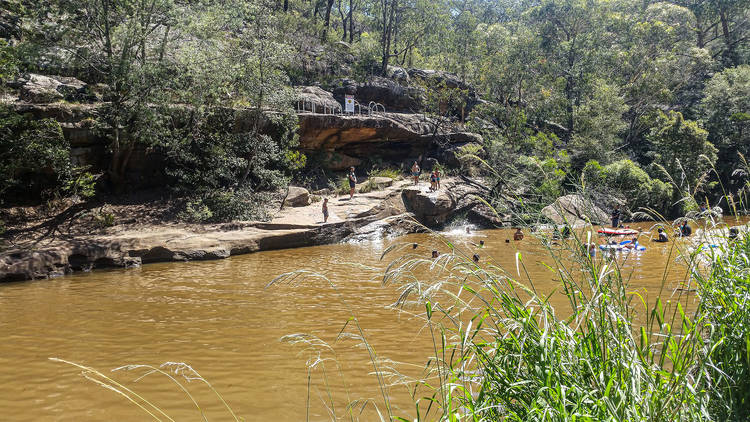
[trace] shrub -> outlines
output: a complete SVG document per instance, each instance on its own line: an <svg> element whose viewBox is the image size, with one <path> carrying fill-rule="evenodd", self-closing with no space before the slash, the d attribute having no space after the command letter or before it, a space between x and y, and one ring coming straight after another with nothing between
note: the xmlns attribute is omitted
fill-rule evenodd
<svg viewBox="0 0 750 422"><path fill-rule="evenodd" d="M268 218L266 206L271 200L271 194L246 191L221 190L212 192L186 202L185 209L178 215L182 220L198 223L221 222L243 220L262 220Z"/></svg>
<svg viewBox="0 0 750 422"><path fill-rule="evenodd" d="M35 120L28 116L18 114L9 107L0 105L0 193L3 198L25 198L49 196L60 191L71 177L70 148L62 133L59 123L52 119Z"/></svg>
<svg viewBox="0 0 750 422"><path fill-rule="evenodd" d="M708 341L710 348L708 371L710 376L704 379L704 387L710 392L712 400L712 411L716 420L748 420L750 416L750 307L747 302L750 297L750 262L747 257L750 256L750 238L745 234L721 247L718 252L712 254L710 271L706 274L697 273L701 300L698 313L705 316L705 323L710 327Z"/></svg>
<svg viewBox="0 0 750 422"><path fill-rule="evenodd" d="M594 160L587 162L583 170L583 178L586 186L611 196L615 196L625 199L631 209L650 208L664 215L669 209L671 204L673 192L672 186L658 179L653 179L641 168L635 163L630 160L621 160L602 167Z"/></svg>

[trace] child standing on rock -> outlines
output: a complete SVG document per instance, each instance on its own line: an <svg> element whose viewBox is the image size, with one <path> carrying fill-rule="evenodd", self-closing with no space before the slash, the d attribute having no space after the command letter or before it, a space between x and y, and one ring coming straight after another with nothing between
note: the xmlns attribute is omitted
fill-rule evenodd
<svg viewBox="0 0 750 422"><path fill-rule="evenodd" d="M348 180L350 188L350 201L353 197L357 180L355 173L355 169L354 167L350 167L350 171L348 176Z"/></svg>
<svg viewBox="0 0 750 422"><path fill-rule="evenodd" d="M322 211L324 219L324 223L326 223L329 216L328 207L328 198L324 198L322 206Z"/></svg>
<svg viewBox="0 0 750 422"><path fill-rule="evenodd" d="M430 190L432 191L436 191L438 188L438 184L437 180L436 171L433 171L430 176Z"/></svg>

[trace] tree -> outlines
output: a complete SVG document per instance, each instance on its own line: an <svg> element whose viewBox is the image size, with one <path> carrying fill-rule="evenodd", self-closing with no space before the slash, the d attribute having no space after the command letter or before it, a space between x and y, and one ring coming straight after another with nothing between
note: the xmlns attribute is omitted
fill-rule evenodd
<svg viewBox="0 0 750 422"><path fill-rule="evenodd" d="M12 204L18 203L21 198L37 198L61 190L72 174L70 159L70 146L64 138L59 123L53 119L36 119L16 113L8 106L0 105L0 199L0 205L6 199Z"/></svg>
<svg viewBox="0 0 750 422"><path fill-rule="evenodd" d="M545 55L545 66L550 75L562 82L562 95L560 102L563 109L562 113L564 130L562 134L563 141L567 144L571 141L576 130L575 123L575 108L579 106L587 91L597 52L604 48L603 35L603 28L597 25L601 12L599 3L588 0L544 0L531 14L532 22L539 25L541 33L540 47Z"/></svg>
<svg viewBox="0 0 750 422"><path fill-rule="evenodd" d="M738 153L742 154L746 157L750 156L750 65L743 65L738 67L727 69L717 74L707 82L704 92L705 96L702 103L703 120L706 127L709 131L709 139L718 149L718 168L724 182L730 187L737 187L737 182L733 181L731 176L735 169L739 168L741 163Z"/></svg>
<svg viewBox="0 0 750 422"><path fill-rule="evenodd" d="M175 4L170 0L88 0L76 1L60 0L57 26L63 28L61 44L84 66L109 87L109 101L101 114L102 128L110 140L111 157L108 172L111 181L120 188L125 184L125 173L135 144L139 142L149 142L159 123L158 118L153 112L153 104L160 101L160 89L169 76L168 50L171 46L170 31L175 23Z"/></svg>
<svg viewBox="0 0 750 422"><path fill-rule="evenodd" d="M697 122L684 119L681 113L671 111L667 114L660 112L656 117L653 126L648 136L651 150L648 155L652 158L651 171L652 176L672 183L675 188L673 200L682 199L676 195L694 194L706 190L702 183L706 173L717 161L716 148L707 140L708 132L700 127Z"/></svg>

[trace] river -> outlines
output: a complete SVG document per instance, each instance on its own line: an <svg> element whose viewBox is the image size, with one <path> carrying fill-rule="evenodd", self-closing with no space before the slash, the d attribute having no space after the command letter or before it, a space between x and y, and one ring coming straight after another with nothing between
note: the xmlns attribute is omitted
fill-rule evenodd
<svg viewBox="0 0 750 422"><path fill-rule="evenodd" d="M76 368L47 359L54 357L92 366L141 393L176 420L203 420L189 399L165 377L155 374L133 382L143 371L109 371L126 364L158 365L166 361L187 362L219 391L238 416L248 421L296 421L306 419L309 392L309 420L329 420L325 405L329 389L334 395L335 413L342 416L347 398L371 398L382 402L366 351L353 340L340 340L334 349L342 370L339 375L332 360L324 366L330 389L325 388L322 366L311 372L309 391L306 361L309 356L302 348L279 341L282 336L294 333L312 333L332 344L350 316L342 298L358 316L366 337L380 356L411 364L402 368L416 376L432 352L428 334L418 319L388 307L400 294L394 286L382 286L382 273L389 259L380 262L381 251L392 242L418 242L417 252L427 255L437 242L424 233L399 238L257 253L217 261L153 264L134 269L80 273L56 279L0 285L0 419L7 421L149 421L148 415L122 397L81 377ZM473 251L469 242L485 241L485 247L479 251L482 264L492 260L514 272L516 251L520 251L538 290L549 293L558 287L551 272L540 263L551 261L538 239L528 235L522 242L504 242L513 237L510 230L481 231L467 235L460 228L446 235L457 244ZM629 289L657 291L668 266L666 298L685 276L685 267L675 262L669 244L647 243L648 249L622 261L631 280ZM194 380L188 384L209 421L234 420L206 385ZM336 287L336 291L320 278L297 285L266 286L276 275L298 269L309 269L326 274ZM414 407L405 387L391 387L395 415L414 417ZM369 405L361 420L376 420ZM552 302L562 304L565 298L557 294Z"/></svg>

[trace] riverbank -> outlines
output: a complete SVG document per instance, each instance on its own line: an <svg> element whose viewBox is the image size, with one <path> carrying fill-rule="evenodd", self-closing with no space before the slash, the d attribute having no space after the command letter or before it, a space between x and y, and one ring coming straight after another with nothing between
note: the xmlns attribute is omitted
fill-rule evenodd
<svg viewBox="0 0 750 422"><path fill-rule="evenodd" d="M323 222L320 202L307 200L297 207L285 206L275 212L270 220L197 225L177 222L169 216L159 219L155 214L168 209L167 205L156 202L156 209L132 211L141 213L122 220L110 227L102 228L86 224L83 218L57 221L53 219L21 229L10 228L6 241L9 247L0 253L0 281L17 281L61 276L72 272L115 267L131 267L157 262L223 259L230 256L255 252L335 243L349 239L370 238L374 236L407 234L426 230L425 226L439 227L463 212L480 226L501 225L499 221L478 210L481 206L476 188L457 179L447 178L439 192L430 192L425 181L416 187L409 181L398 180L378 185L376 190L357 194L350 200L348 195L329 198L330 219ZM57 215L74 214L75 204L57 213ZM71 230L58 230L55 226L78 226ZM358 192L366 185L367 181L357 186Z"/></svg>

